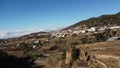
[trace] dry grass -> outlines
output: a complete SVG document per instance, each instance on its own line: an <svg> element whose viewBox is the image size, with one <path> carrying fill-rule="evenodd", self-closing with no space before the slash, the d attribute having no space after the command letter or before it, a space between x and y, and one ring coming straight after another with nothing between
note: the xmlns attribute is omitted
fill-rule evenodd
<svg viewBox="0 0 120 68"><path fill-rule="evenodd" d="M109 68L118 68L118 61L114 59L110 58L111 59L101 59L100 58L101 62L105 63L108 67Z"/></svg>
<svg viewBox="0 0 120 68"><path fill-rule="evenodd" d="M120 41L113 41L111 42L101 42L90 44L78 45L77 48L79 48L92 52L94 54L102 54L113 55L120 56L120 52L119 54L120 50Z"/></svg>
<svg viewBox="0 0 120 68"><path fill-rule="evenodd" d="M109 56L110 55L111 56L120 58L120 41L112 41L110 42L101 42L90 44L78 45L75 47L86 50L87 51L91 52L91 54L96 55L94 54L103 55ZM109 68L119 68L118 64L119 66L119 64L118 60L113 58L109 58L105 57L107 58L97 58L95 59L102 61L100 62L105 63L105 65ZM96 62L94 62L91 66L90 64L90 68L103 68L101 67L102 65Z"/></svg>

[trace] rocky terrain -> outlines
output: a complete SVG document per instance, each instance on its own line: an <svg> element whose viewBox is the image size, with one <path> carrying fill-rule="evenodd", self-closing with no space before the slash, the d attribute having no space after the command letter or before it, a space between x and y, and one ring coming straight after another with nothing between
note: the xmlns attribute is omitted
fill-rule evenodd
<svg viewBox="0 0 120 68"><path fill-rule="evenodd" d="M43 32L34 33L17 38L1 39L0 42L0 67L3 68L48 68L120 68L120 52L119 54L120 48L120 13L116 13L118 14L110 15L104 15L97 18L92 18L81 22L71 26L59 31Z"/></svg>

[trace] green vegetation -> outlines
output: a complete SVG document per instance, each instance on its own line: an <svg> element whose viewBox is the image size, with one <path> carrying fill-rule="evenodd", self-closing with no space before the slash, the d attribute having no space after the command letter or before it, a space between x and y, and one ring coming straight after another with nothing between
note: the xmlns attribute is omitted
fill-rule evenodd
<svg viewBox="0 0 120 68"><path fill-rule="evenodd" d="M27 57L29 58L33 58L31 59L36 58L37 58L37 52L33 51L28 51L27 53Z"/></svg>
<svg viewBox="0 0 120 68"><path fill-rule="evenodd" d="M99 17L95 17L82 21L79 22L73 25L66 28L64 29L72 28L83 25L85 25L89 27L98 26L109 26L116 25L120 25L120 11L119 13L110 15L103 15Z"/></svg>

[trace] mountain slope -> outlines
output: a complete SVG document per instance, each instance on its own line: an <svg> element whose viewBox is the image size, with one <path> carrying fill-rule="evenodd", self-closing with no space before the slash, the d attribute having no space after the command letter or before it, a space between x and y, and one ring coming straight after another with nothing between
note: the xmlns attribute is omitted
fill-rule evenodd
<svg viewBox="0 0 120 68"><path fill-rule="evenodd" d="M81 21L77 23L66 28L65 29L73 28L81 25L85 25L89 27L96 26L101 26L114 25L120 25L120 12L116 14L106 15L104 15L97 17L90 18L86 20Z"/></svg>

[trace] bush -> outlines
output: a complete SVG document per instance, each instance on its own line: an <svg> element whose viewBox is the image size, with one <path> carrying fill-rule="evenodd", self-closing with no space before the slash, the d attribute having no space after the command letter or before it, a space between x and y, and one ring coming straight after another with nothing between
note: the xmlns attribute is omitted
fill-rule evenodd
<svg viewBox="0 0 120 68"><path fill-rule="evenodd" d="M77 60L78 59L80 54L80 50L75 48L75 46L73 46L72 49L72 60Z"/></svg>
<svg viewBox="0 0 120 68"><path fill-rule="evenodd" d="M37 56L37 52L33 51L28 51L27 53L27 57L30 58L36 58Z"/></svg>

